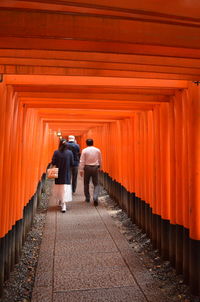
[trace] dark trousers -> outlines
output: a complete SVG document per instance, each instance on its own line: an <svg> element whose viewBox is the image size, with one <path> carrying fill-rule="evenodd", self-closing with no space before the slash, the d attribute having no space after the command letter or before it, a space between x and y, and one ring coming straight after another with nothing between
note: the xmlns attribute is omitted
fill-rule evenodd
<svg viewBox="0 0 200 302"><path fill-rule="evenodd" d="M79 166L72 166L71 169L71 175L72 189L73 194L76 190L77 184L78 167Z"/></svg>
<svg viewBox="0 0 200 302"><path fill-rule="evenodd" d="M93 197L94 200L98 200L99 189L98 180L98 172L99 166L85 166L84 169L84 192L86 200L90 201L90 197L89 186L90 180L92 177L92 182L94 186L94 190Z"/></svg>

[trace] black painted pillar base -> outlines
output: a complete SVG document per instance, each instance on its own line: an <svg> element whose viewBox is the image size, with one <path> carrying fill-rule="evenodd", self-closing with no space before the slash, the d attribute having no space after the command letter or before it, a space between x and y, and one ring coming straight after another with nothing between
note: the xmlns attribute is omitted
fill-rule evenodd
<svg viewBox="0 0 200 302"><path fill-rule="evenodd" d="M178 274L182 274L183 270L183 227L179 225L176 225L176 261L175 265L176 271Z"/></svg>
<svg viewBox="0 0 200 302"><path fill-rule="evenodd" d="M161 256L163 260L165 260L169 259L169 233L170 225L169 220L167 220L161 219Z"/></svg>
<svg viewBox="0 0 200 302"><path fill-rule="evenodd" d="M8 279L10 275L10 273L13 269L15 264L19 262L22 247L24 242L25 242L25 238L32 224L34 215L35 215L39 202L38 200L44 186L46 178L46 174L43 174L41 180L38 185L36 192L28 203L23 210L23 218L17 221L13 227L8 232L3 238L0 238L0 298L3 294L3 285L4 281Z"/></svg>
<svg viewBox="0 0 200 302"><path fill-rule="evenodd" d="M190 260L189 253L189 245L190 241L189 236L189 230L184 228L183 231L183 273L184 281L187 283L189 283L189 258ZM200 257L200 254L199 255Z"/></svg>
<svg viewBox="0 0 200 302"><path fill-rule="evenodd" d="M6 234L5 239L5 262L4 277L6 281L9 277L10 275L10 271L11 265L10 267L11 262L10 255L10 231Z"/></svg>
<svg viewBox="0 0 200 302"><path fill-rule="evenodd" d="M130 200L129 198L130 204L130 217L133 223L135 223L135 193L130 193Z"/></svg>
<svg viewBox="0 0 200 302"><path fill-rule="evenodd" d="M200 296L200 240L196 240L190 239L189 242L189 251L190 257L189 264L190 262L189 273L189 282L192 293L193 293Z"/></svg>
<svg viewBox="0 0 200 302"><path fill-rule="evenodd" d="M161 251L161 216L157 215L156 216L156 239L157 237L156 242L157 240L156 245L156 246L160 253Z"/></svg>
<svg viewBox="0 0 200 302"><path fill-rule="evenodd" d="M22 243L23 245L22 239L23 223L23 219L21 219L17 221L16 226L16 237L15 254L15 263L18 263L21 255Z"/></svg>
<svg viewBox="0 0 200 302"><path fill-rule="evenodd" d="M1 238L0 239L0 297L2 296L3 292L3 284L5 277L4 273L5 271L5 237Z"/></svg>
<svg viewBox="0 0 200 302"><path fill-rule="evenodd" d="M172 224L170 224L169 237L169 257L170 263L171 263L173 267L175 267L176 259L176 225Z"/></svg>

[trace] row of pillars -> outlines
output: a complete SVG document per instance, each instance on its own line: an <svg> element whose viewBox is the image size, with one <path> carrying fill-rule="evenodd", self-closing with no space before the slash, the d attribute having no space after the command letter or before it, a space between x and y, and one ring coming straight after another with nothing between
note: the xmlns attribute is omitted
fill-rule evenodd
<svg viewBox="0 0 200 302"><path fill-rule="evenodd" d="M3 287L4 281L9 280L10 272L14 270L14 265L19 262L20 257L22 248L26 238L26 236L30 229L32 225L33 219L38 207L40 206L41 197L44 190L45 175L44 173L38 184L37 189L35 193L27 204L24 208L23 213L23 218L17 221L16 223L8 233L2 238L0 238L0 298L3 294Z"/></svg>
<svg viewBox="0 0 200 302"><path fill-rule="evenodd" d="M153 213L150 205L140 198L139 198L133 193L128 192L127 189L118 182L114 180L105 172L100 172L100 181L103 186L108 192L109 194L128 215L131 219L133 223L137 224L150 239L154 248L158 249L163 260L169 260L171 264L176 270L177 274L182 274L185 282L189 285L193 294L200 295L200 241L191 239L189 236L189 230L180 225L171 224L169 220L162 219L161 216Z"/></svg>

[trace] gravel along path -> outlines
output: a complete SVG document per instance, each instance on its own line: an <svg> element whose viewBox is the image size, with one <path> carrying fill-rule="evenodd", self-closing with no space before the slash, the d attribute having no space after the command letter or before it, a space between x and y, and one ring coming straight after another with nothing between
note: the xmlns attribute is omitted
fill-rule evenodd
<svg viewBox="0 0 200 302"><path fill-rule="evenodd" d="M102 189L101 194L100 200L105 206L118 227L134 250L152 275L157 281L161 289L170 300L170 301L175 302L181 301L182 302L200 302L200 297L194 296L190 294L189 287L184 284L182 275L177 275L174 268L171 266L169 261L164 261L160 258L158 250L153 249L152 245L149 238L142 231L138 226L132 223L130 218L128 218L127 214L123 212L114 200L110 198L110 197L106 191Z"/></svg>
<svg viewBox="0 0 200 302"><path fill-rule="evenodd" d="M34 218L33 224L31 229L28 233L22 251L21 257L19 263L15 265L14 270L10 274L10 278L4 282L4 294L0 301L1 302L31 302L31 296L34 283L36 269L39 251L42 238L43 228L45 223L45 219L48 205L48 199L50 194L51 188L47 180L44 188L44 192L45 191L42 195L40 206L37 210L37 212Z"/></svg>

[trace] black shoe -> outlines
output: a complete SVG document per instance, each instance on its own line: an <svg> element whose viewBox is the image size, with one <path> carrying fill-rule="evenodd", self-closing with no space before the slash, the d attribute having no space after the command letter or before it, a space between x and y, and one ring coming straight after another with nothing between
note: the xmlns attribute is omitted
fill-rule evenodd
<svg viewBox="0 0 200 302"><path fill-rule="evenodd" d="M87 199L84 201L89 203L90 201L90 199Z"/></svg>
<svg viewBox="0 0 200 302"><path fill-rule="evenodd" d="M98 206L98 200L94 200L94 206Z"/></svg>

